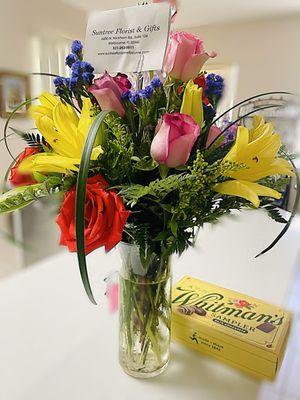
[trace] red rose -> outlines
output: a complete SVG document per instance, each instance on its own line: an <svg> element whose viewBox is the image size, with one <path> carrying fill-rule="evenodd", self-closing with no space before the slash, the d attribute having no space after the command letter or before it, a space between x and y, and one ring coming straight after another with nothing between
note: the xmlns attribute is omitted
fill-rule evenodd
<svg viewBox="0 0 300 400"><path fill-rule="evenodd" d="M23 174L18 171L18 168L21 162L22 161L26 158L39 152L40 151L36 148L32 147L26 147L24 151L21 153L13 167L11 169L9 180L10 183L14 186L24 186L31 185L37 183L36 181L31 174Z"/></svg>
<svg viewBox="0 0 300 400"><path fill-rule="evenodd" d="M105 245L106 251L110 251L115 245L121 241L123 230L130 212L125 209L122 199L113 191L105 191L108 184L101 175L96 175L88 179L87 186L85 212L85 252L87 254L100 247ZM74 187L66 194L56 221L61 230L60 244L68 247L69 251L75 252L77 248L76 243L75 220L75 205L76 189Z"/></svg>

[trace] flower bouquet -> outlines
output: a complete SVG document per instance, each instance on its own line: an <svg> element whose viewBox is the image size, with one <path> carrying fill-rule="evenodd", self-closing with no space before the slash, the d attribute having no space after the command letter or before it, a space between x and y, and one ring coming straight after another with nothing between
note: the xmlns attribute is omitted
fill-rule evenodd
<svg viewBox="0 0 300 400"><path fill-rule="evenodd" d="M95 303L87 272L86 255L101 246L108 252L119 243L122 260L120 276L120 363L128 374L139 377L155 376L165 369L169 360L170 324L170 256L175 253L180 254L195 243L198 228L209 222L214 223L232 210L264 208L268 214L287 228L289 223L282 218L273 200L279 199L293 173L293 164L272 124L265 122L262 116L255 116L252 129L237 125L242 118L221 128L217 124L225 113L216 117L218 104L223 94L224 82L221 76L206 73L203 69L204 62L217 54L205 52L202 40L190 33L174 32L170 35L163 71L132 75L130 79L122 73L112 76L106 72L95 79L93 66L83 59L83 47L79 41L74 41L65 62L71 69L70 78L55 76L56 94L42 93L37 103L29 108L37 130L24 132L13 128L8 135L8 129L16 109L5 125L4 140L9 151L7 136L17 134L28 143L24 152L14 159L7 176L7 182L12 188L0 196L0 213L7 213L20 209L45 196L60 193L62 201L56 221L61 231L60 244L77 253L83 283L90 300Z"/></svg>

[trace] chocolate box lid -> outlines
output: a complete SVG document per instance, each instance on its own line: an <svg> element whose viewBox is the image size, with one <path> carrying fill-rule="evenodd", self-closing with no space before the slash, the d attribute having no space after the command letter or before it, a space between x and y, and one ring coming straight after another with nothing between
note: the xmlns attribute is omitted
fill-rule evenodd
<svg viewBox="0 0 300 400"><path fill-rule="evenodd" d="M240 346L267 359L276 361L282 349L284 341L290 322L290 313L278 307L261 300L205 282L199 280L185 275L174 287L172 294L172 300L173 322L183 326L191 326L196 327L217 338L221 338L230 342L240 342Z"/></svg>

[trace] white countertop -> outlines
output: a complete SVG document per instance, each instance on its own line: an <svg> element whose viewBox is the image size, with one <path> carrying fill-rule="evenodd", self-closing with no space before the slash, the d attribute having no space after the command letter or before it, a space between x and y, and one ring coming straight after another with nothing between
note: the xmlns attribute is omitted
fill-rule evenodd
<svg viewBox="0 0 300 400"><path fill-rule="evenodd" d="M119 266L118 252L114 251L105 256L101 249L88 256L89 269L95 296L100 304L96 307L90 304L83 291L75 255L63 252L23 271L0 281L0 400L155 400L211 400L238 400L255 400L260 389L260 383L212 359L196 354L177 344L172 344L172 359L169 367L163 375L151 380L136 380L125 375L120 369L117 358L118 330L117 316L109 314L105 297L105 285L103 279ZM278 304L284 304L294 275L298 250L299 225L298 220L273 251L255 260L255 255L272 241L283 226L270 220L261 212L248 212L224 218L221 224L205 227L199 235L197 248L188 250L180 259L173 258L174 281L187 274Z"/></svg>

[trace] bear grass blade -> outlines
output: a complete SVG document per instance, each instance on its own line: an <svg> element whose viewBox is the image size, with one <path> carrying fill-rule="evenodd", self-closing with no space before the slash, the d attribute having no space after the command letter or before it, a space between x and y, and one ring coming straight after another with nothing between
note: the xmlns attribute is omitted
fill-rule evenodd
<svg viewBox="0 0 300 400"><path fill-rule="evenodd" d="M97 304L94 298L90 284L87 269L85 250L85 240L84 236L85 220L85 212L86 186L88 177L90 161L91 156L95 141L102 123L109 112L107 111L103 111L98 114L91 127L88 133L82 155L77 180L76 195L75 216L77 251L77 255L80 272L83 284L87 295L91 302L96 305Z"/></svg>

